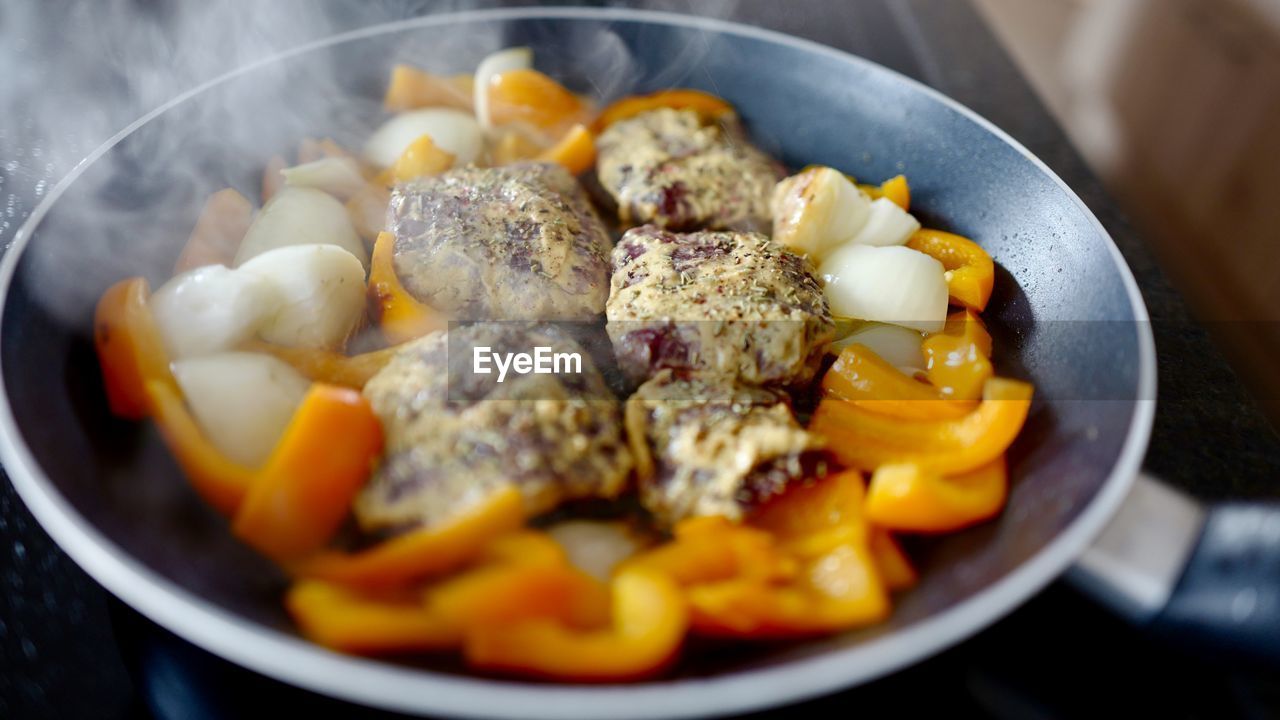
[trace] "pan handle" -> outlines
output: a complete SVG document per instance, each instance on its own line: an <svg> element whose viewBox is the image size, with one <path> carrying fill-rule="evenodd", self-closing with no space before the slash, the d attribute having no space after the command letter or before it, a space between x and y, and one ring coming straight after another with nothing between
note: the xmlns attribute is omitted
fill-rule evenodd
<svg viewBox="0 0 1280 720"><path fill-rule="evenodd" d="M1131 619L1174 641L1226 657L1280 664L1280 503L1233 503L1205 506L1149 476L1140 476L1118 513L1067 575L1077 586Z"/></svg>

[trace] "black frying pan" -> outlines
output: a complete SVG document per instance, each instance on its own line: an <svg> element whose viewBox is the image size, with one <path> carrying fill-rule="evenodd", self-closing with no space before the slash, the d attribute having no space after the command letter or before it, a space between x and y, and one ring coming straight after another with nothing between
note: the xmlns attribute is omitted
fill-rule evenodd
<svg viewBox="0 0 1280 720"><path fill-rule="evenodd" d="M273 58L192 91L122 131L53 190L19 233L0 274L0 425L4 466L32 511L58 543L99 582L145 615L200 646L262 673L323 693L411 713L556 717L688 716L741 711L790 701L867 681L939 651L991 623L1073 565L1088 584L1139 617L1190 627L1223 645L1276 653L1279 514L1255 507L1204 511L1153 482L1134 484L1154 413L1155 354L1142 299L1116 248L1088 209L1049 169L1001 131L943 96L886 69L822 46L754 28L684 17L615 10L524 9L436 16L353 32ZM265 158L307 136L329 136L356 147L379 119L379 96L391 63L405 60L438 70L468 71L488 51L513 43L533 46L540 67L579 89L606 97L672 86L693 86L721 94L736 105L758 142L791 166L826 163L871 181L906 172L913 187L913 210L925 224L978 238L1002 268L987 319L996 334L998 369L1035 382L1038 401L1009 459L1013 482L1008 508L995 522L918 548L923 578L884 625L811 643L737 647L732 653L693 654L665 679L627 686L585 687L476 678L451 665L413 666L337 655L299 639L279 605L284 579L273 566L233 540L223 521L190 491L151 427L112 419L106 408L91 341L92 305L109 283L142 272L156 285L166 277L206 194L230 184L253 197ZM1255 566L1232 564L1250 548Z"/></svg>

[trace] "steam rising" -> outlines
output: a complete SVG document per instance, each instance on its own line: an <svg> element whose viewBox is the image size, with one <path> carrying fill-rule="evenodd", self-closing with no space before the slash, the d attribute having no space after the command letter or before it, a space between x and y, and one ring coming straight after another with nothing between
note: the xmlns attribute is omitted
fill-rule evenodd
<svg viewBox="0 0 1280 720"><path fill-rule="evenodd" d="M31 247L45 307L70 323L83 323L87 310L108 282L142 273L156 285L166 278L206 196L231 185L255 202L260 194L260 171L272 154L290 155L302 137L328 137L356 149L383 118L379 100L392 62L406 62L438 73L470 72L484 54L519 41L555 47L561 38L527 37L498 22L416 31L409 29L257 67L249 76L220 86L150 122L76 180L44 230L75 236L76 242L36 243ZM29 210L11 191L34 184L37 201L91 149L143 113L230 70L353 28L434 13L491 6L475 2L325 3L286 0L263 3L185 3L172 6L132 0L70 4L57 14L41 3L12 3L0 9L0 65L32 71L7 73L6 81L14 84L4 116L23 120L0 124L0 146L15 149L0 178L7 205L0 213L0 230L13 228ZM562 40L573 54L539 53L536 64L597 98L613 98L633 89L638 74L624 40L603 24ZM709 49L705 43L691 43L668 54L665 69L652 82L679 82ZM734 2L699 2L691 8L699 14L729 15ZM670 9L691 9L689 3L669 3Z"/></svg>

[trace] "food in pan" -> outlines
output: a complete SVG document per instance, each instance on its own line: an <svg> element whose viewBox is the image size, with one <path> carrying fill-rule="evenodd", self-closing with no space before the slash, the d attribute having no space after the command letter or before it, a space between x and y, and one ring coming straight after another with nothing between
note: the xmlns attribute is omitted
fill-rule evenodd
<svg viewBox="0 0 1280 720"><path fill-rule="evenodd" d="M648 225L628 231L613 250L612 285L607 307L608 329L621 369L639 382L662 370L733 376L757 385L800 385L812 380L835 330L820 283L807 261L761 234L746 232L699 232L678 234Z"/></svg>
<svg viewBox="0 0 1280 720"><path fill-rule="evenodd" d="M385 99L390 118L354 153L328 140L303 140L294 158L268 161L258 204L232 188L211 195L169 279L152 294L143 278L122 279L100 297L93 328L110 409L121 418L154 421L195 491L228 518L233 535L279 563L290 579L284 603L303 635L336 650L375 655L455 651L478 670L571 681L623 681L658 675L678 657L690 634L724 642L830 634L882 621L917 576L896 535L951 533L999 514L1010 482L1004 456L1028 416L1032 388L994 374L991 338L979 317L992 293L994 263L976 242L919 225L904 176L865 186L828 166L807 167L784 179L780 164L752 145L730 102L697 90L673 89L625 98L601 108L533 68L531 52L517 47L488 57L472 75L448 77L397 66ZM592 170L617 207L597 211L578 179ZM616 243L600 213L619 225Z"/></svg>

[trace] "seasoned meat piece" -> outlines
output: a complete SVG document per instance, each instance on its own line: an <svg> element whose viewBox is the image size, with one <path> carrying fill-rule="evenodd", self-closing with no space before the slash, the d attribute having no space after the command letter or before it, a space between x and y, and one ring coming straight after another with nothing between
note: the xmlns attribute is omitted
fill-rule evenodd
<svg viewBox="0 0 1280 720"><path fill-rule="evenodd" d="M735 376L748 383L794 385L811 381L820 363L825 345L833 338L834 326L821 288L807 261L758 233L702 232L681 235L647 225L627 232L613 250L613 273L607 309L608 331L622 371L635 382L666 368L687 371L704 371Z"/></svg>
<svg viewBox="0 0 1280 720"><path fill-rule="evenodd" d="M493 168L464 167L395 188L388 212L388 226L395 235L394 271L409 292L422 301L462 319L562 320L588 318L600 313L607 295L609 235L575 179L559 165L527 163Z"/></svg>
<svg viewBox="0 0 1280 720"><path fill-rule="evenodd" d="M367 383L363 391L382 422L386 441L386 457L355 502L355 514L362 527L369 530L435 524L467 508L501 485L512 482L521 489L529 514L547 511L566 498L615 497L624 487L632 462L623 431L620 405L582 347L554 326L533 326L522 323L480 323L438 332L412 342ZM540 346L552 353L578 353L581 365L562 364L558 373L517 375L513 368L500 383L497 373L473 373L473 348L488 347L494 353L532 353Z"/></svg>
<svg viewBox="0 0 1280 720"><path fill-rule="evenodd" d="M736 520L765 500L781 492L792 481L820 476L827 471L821 440L798 426L782 392L706 377L677 378L671 371L664 371L641 386L626 404L627 434L636 458L640 502L665 526L693 516L722 515Z"/></svg>
<svg viewBox="0 0 1280 720"><path fill-rule="evenodd" d="M673 230L726 229L767 231L771 224L770 200L775 185L782 175L781 166L748 142L735 117L718 122L706 122L693 110L658 109L612 124L598 138L597 174L601 184L617 202L619 219L627 226L650 223Z"/></svg>

